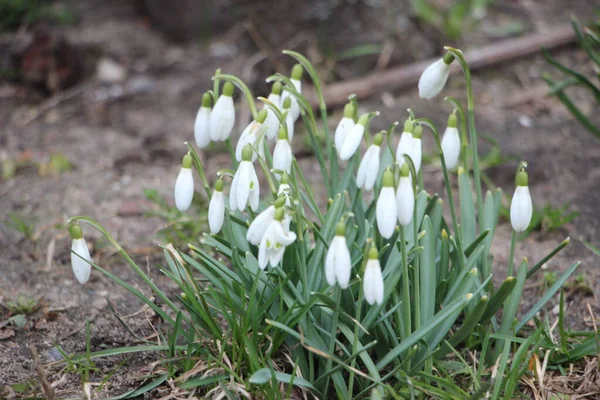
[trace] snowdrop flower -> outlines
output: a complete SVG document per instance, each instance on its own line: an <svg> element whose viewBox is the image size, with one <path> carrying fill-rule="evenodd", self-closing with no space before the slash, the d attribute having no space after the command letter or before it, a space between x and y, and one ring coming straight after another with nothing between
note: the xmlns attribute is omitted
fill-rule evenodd
<svg viewBox="0 0 600 400"><path fill-rule="evenodd" d="M375 183L379 173L381 146L383 139L383 133L377 133L374 138L372 145L370 145L361 162L358 169L356 181L358 188L362 188L367 191L369 191L373 189Z"/></svg>
<svg viewBox="0 0 600 400"><path fill-rule="evenodd" d="M286 126L287 130L288 140L291 144L293 138L294 132L294 121L292 116L291 107L291 99L289 98L284 99L282 104L283 108L283 111L288 110L286 117Z"/></svg>
<svg viewBox="0 0 600 400"><path fill-rule="evenodd" d="M417 173L419 172L422 160L422 145L421 138L423 133L423 129L421 125L414 126L412 145L411 151L408 154L413 162L415 169Z"/></svg>
<svg viewBox="0 0 600 400"><path fill-rule="evenodd" d="M289 176L287 173L283 173L278 190L278 194L279 198L278 200L282 198L285 199L285 203L281 206L285 206L284 211L285 209L285 214L283 220L283 225L285 230L289 232L289 227L292 219L292 215L288 211L291 207L291 188L289 184Z"/></svg>
<svg viewBox="0 0 600 400"><path fill-rule="evenodd" d="M345 225L343 222L339 222L336 227L336 232L327 252L325 262L325 274L328 285L333 286L337 283L342 289L346 289L349 283L352 267L350 253L346 242L345 233Z"/></svg>
<svg viewBox="0 0 600 400"><path fill-rule="evenodd" d="M511 202L510 213L511 224L515 232L523 232L528 228L532 218L532 213L533 209L532 202L528 186L528 174L522 169L516 174L516 188Z"/></svg>
<svg viewBox="0 0 600 400"><path fill-rule="evenodd" d="M448 119L448 123L441 142L442 151L447 169L453 169L457 165L460 154L461 146L460 138L457 126L457 117L453 112Z"/></svg>
<svg viewBox="0 0 600 400"><path fill-rule="evenodd" d="M257 115L256 120L252 121L244 130L240 136L236 148L236 158L238 162L242 160L242 151L245 146L248 145L255 147L258 153L254 152L253 151L252 158L253 163L257 159L257 155L264 159L264 134L263 125L268 115L267 110L261 110Z"/></svg>
<svg viewBox="0 0 600 400"><path fill-rule="evenodd" d="M268 112L267 116L264 122L265 134L268 140L273 140L277 137L278 129L280 124L278 119L275 113L270 107L265 104L263 108ZM275 82L272 86L271 92L268 97L267 100L273 104L276 108L281 108L281 94L282 86L280 82Z"/></svg>
<svg viewBox="0 0 600 400"><path fill-rule="evenodd" d="M358 149L363 138L366 126L368 122L369 116L368 114L365 114L360 117L358 121L348 132L344 140L343 140L341 148L339 150L339 156L341 160L347 160L351 158Z"/></svg>
<svg viewBox="0 0 600 400"><path fill-rule="evenodd" d="M252 244L259 245L267 229L275 217L275 213L276 209L282 207L285 203L285 198L278 198L274 203L259 214L255 218L250 225L246 236L247 240Z"/></svg>
<svg viewBox="0 0 600 400"><path fill-rule="evenodd" d="M234 85L230 82L226 82L223 87L223 92L214 105L210 118L209 127L210 137L212 141L224 141L228 139L234 126L235 118L235 109L233 99L232 97L234 89Z"/></svg>
<svg viewBox="0 0 600 400"><path fill-rule="evenodd" d="M383 303L384 291L384 284L380 264L378 258L378 250L373 246L369 251L363 281L363 291L365 300L371 305L380 305Z"/></svg>
<svg viewBox="0 0 600 400"><path fill-rule="evenodd" d="M265 269L268 263L273 267L278 265L283 257L286 247L292 244L296 239L296 235L294 232L286 231L283 226L284 208L277 208L275 212L274 219L271 221L264 234L259 245L259 250L258 259L260 268Z"/></svg>
<svg viewBox="0 0 600 400"><path fill-rule="evenodd" d="M394 188L394 179L393 174L390 169L386 169L383 175L382 182L382 187L376 205L376 212L377 226L380 233L383 238L388 239L393 235L396 226L398 207L396 203L396 194Z"/></svg>
<svg viewBox="0 0 600 400"><path fill-rule="evenodd" d="M211 140L209 127L210 123L212 97L209 93L205 93L202 98L201 106L197 114L195 122L194 131L194 135L196 143L199 148L204 148L208 146Z"/></svg>
<svg viewBox="0 0 600 400"><path fill-rule="evenodd" d="M355 110L355 106L351 103L347 103L344 108L344 111L342 119L339 122L336 128L334 139L336 149L339 151L342 147L343 142L349 132L355 124L354 120Z"/></svg>
<svg viewBox="0 0 600 400"><path fill-rule="evenodd" d="M296 64L293 68L291 74L290 80L294 87L297 92L300 93L302 92L302 88L301 81L303 73L303 69L300 64ZM287 91L284 91L282 97L282 101L285 101L288 97L291 101L291 112L292 123L298 119L300 115L300 107L298 103L296 98Z"/></svg>
<svg viewBox="0 0 600 400"><path fill-rule="evenodd" d="M81 227L77 225L70 225L69 231L72 238L71 253L71 263L73 271L77 280L81 284L85 284L89 279L91 271L91 256L85 240L83 236Z"/></svg>
<svg viewBox="0 0 600 400"><path fill-rule="evenodd" d="M280 128L277 141L274 149L273 156L273 168L277 170L285 171L287 174L291 173L291 169L293 158L292 150L288 140L287 135L284 128ZM279 175L276 176L279 178Z"/></svg>
<svg viewBox="0 0 600 400"><path fill-rule="evenodd" d="M396 193L397 213L399 222L402 226L406 226L410 224L413 217L415 196L414 194L411 177L410 177L408 164L404 163L400 168L400 178L398 188Z"/></svg>
<svg viewBox="0 0 600 400"><path fill-rule="evenodd" d="M400 138L396 151L396 163L400 166L405 162L404 157L405 153L410 156L413 148L413 142L414 140L413 135L414 127L411 119L410 118L405 121L403 131Z"/></svg>
<svg viewBox="0 0 600 400"><path fill-rule="evenodd" d="M231 186L229 201L231 211L239 210L243 211L249 203L252 210L257 211L259 204L259 194L260 188L258 178L252 161L252 155L253 151L251 145L246 145L242 151L242 159L234 176Z"/></svg>
<svg viewBox="0 0 600 400"><path fill-rule="evenodd" d="M216 234L220 232L222 228L224 220L225 212L225 201L223 191L223 180L219 179L215 184L214 190L209 204L208 212L208 216L209 228L212 234Z"/></svg>
<svg viewBox="0 0 600 400"><path fill-rule="evenodd" d="M183 158L182 167L177 177L175 185L174 194L176 206L178 210L183 211L187 210L191 205L194 193L194 182L191 168L192 164L192 157L187 153Z"/></svg>
<svg viewBox="0 0 600 400"><path fill-rule="evenodd" d="M446 84L450 70L450 65L454 59L454 55L447 53L443 58L438 60L427 67L421 76L418 84L419 94L420 97L426 99L430 99L439 94Z"/></svg>

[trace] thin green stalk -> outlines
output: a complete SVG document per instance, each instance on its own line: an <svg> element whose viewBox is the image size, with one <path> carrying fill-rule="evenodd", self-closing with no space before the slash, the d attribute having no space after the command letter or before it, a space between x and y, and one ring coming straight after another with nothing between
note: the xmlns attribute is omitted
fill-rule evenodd
<svg viewBox="0 0 600 400"><path fill-rule="evenodd" d="M189 142L185 142L193 159L201 181L209 199L212 195L212 190L206 176L204 168L199 156L193 147Z"/></svg>
<svg viewBox="0 0 600 400"><path fill-rule="evenodd" d="M338 309L340 305L341 295L341 289L338 287L336 287L335 292L335 297L334 301L336 305L336 309L333 309L333 318L330 333L331 334L328 347L328 354L333 355L335 350L335 346L339 313ZM323 393L326 396L329 387L330 377L328 376L325 381ZM330 371L332 364L332 358L330 357L327 361L325 371Z"/></svg>
<svg viewBox="0 0 600 400"><path fill-rule="evenodd" d="M507 276L512 276L513 272L514 262L514 255L517 233L513 230L512 229L511 238L510 249L509 253L508 274Z"/></svg>
<svg viewBox="0 0 600 400"><path fill-rule="evenodd" d="M400 228L400 240L402 259L402 281L403 285L402 292L402 310L403 308L402 316L405 322L401 325L404 327L404 331L401 337L402 340L406 339L412 332L411 323L410 291L408 260L406 249L406 245L404 229L401 225Z"/></svg>
<svg viewBox="0 0 600 400"><path fill-rule="evenodd" d="M349 376L348 385L348 393L352 396L354 383L355 373L353 369L356 364L356 358L354 358L351 363L351 368ZM359 292L359 298L357 302L356 311L356 321L360 322L361 315L364 296L362 289ZM357 354L358 341L359 333L359 324L355 323L353 335L352 354Z"/></svg>

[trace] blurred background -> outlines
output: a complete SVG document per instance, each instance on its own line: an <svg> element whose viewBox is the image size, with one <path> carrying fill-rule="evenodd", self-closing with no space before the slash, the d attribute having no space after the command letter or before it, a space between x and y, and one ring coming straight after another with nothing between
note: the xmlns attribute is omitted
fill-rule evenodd
<svg viewBox="0 0 600 400"><path fill-rule="evenodd" d="M415 84L425 65L442 54L445 44L463 49L474 70L477 127L482 136L481 150L487 187L504 189L507 207L512 193L515 168L521 158L529 162L530 185L536 210L534 225L516 255L538 259L570 234L574 243L550 263L538 286L527 288L527 301L535 301L540 290L576 259L583 261L582 274L570 284L569 299L574 305L567 316L573 326L592 326L585 305L600 293L598 260L578 239L600 245L600 158L598 94L572 75L574 68L598 86L598 43L578 36L595 37L599 17L597 0L252 0L56 0L0 0L0 386L26 381L33 375L31 362L23 354L24 343L36 343L49 360L61 356L51 351L57 342L67 351L81 351L84 344L83 322L92 319L94 346L114 347L128 342L107 304L106 296L120 313L135 313L141 305L96 273L84 287L76 284L69 266L69 238L64 226L68 216L86 214L98 219L140 263L144 259L158 282L161 252L156 243L174 242L179 247L196 240L204 229L205 201L196 195L194 210L182 215L173 206L172 190L187 140L193 140L193 125L203 92L212 87L211 78L217 68L242 78L258 97L270 93L264 78L276 72L289 73L293 61L280 53L285 48L303 53L314 63L326 89L331 128L335 128L348 94L358 93L361 111L379 110L382 115L372 121L372 132L385 128L393 121L406 119L409 106L419 116L432 118L442 130L452 108L439 97L430 101L419 100ZM125 279L135 279L105 240L90 230L85 232L95 261ZM443 181L430 137L425 137L425 173L430 192L441 191ZM216 146L201 153L210 175L229 164L229 156ZM308 171L316 166L298 123L294 146L300 165ZM506 223L496 232L497 268L505 268L511 230ZM452 77L443 94L465 100L464 80ZM251 116L240 100L234 142ZM125 378L142 368L146 360L134 360L123 369ZM312 100L310 82L304 77L305 92ZM540 48L550 51L545 58Z"/></svg>

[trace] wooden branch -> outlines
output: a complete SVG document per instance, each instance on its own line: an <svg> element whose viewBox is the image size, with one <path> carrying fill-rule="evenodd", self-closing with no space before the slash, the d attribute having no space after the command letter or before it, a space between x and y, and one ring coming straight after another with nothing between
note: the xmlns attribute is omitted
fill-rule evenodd
<svg viewBox="0 0 600 400"><path fill-rule="evenodd" d="M326 102L329 107L336 107L345 104L349 95L356 94L358 99L367 98L378 92L389 90L394 90L416 86L421 74L427 66L440 58L436 57L406 65L395 67L387 70L375 72L363 77L331 84L324 87L324 94ZM572 43L576 39L570 24L566 24L550 31L530 34L522 37L508 39L496 42L478 49L469 50L465 52L465 57L472 71L480 69L536 53L543 47L550 49ZM318 107L318 101L314 92L307 90L305 95L313 107ZM460 67L454 62L451 74L460 73Z"/></svg>
<svg viewBox="0 0 600 400"><path fill-rule="evenodd" d="M35 346L31 343L28 347L34 363L34 367L38 376L39 381L46 396L47 400L55 400L56 398L54 390L47 380L45 375L44 370L41 364L41 361Z"/></svg>

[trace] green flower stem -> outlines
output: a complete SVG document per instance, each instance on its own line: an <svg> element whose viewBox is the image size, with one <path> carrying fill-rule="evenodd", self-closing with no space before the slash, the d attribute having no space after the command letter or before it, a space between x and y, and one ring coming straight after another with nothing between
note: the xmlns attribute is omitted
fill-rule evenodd
<svg viewBox="0 0 600 400"><path fill-rule="evenodd" d="M254 97L252 93L245 83L239 78L233 75L225 74L218 74L213 77L213 80L219 79L220 80L228 81L232 83L240 89L245 96L251 112L253 119L256 119L257 115L257 111L256 106L254 101Z"/></svg>
<svg viewBox="0 0 600 400"><path fill-rule="evenodd" d="M353 338L352 350L352 354L357 354L358 350L359 326L359 322L360 322L363 303L364 298L364 294L362 290L359 290L359 297L357 302L356 311L356 322L354 327ZM348 393L352 396L354 383L355 374L353 369L356 364L356 359L354 358L351 363L351 368L348 381Z"/></svg>
<svg viewBox="0 0 600 400"><path fill-rule="evenodd" d="M514 262L514 254L516 242L517 234L513 229L511 233L511 238L508 267L508 275L506 276L512 276L513 272Z"/></svg>
<svg viewBox="0 0 600 400"><path fill-rule="evenodd" d="M468 164L468 141L466 133L467 127L467 123L465 114L464 109L460 103L455 99L451 97L445 97L444 101L445 100L451 103L457 111L459 115L461 123L460 124L461 148L461 158L463 167L465 171L469 171Z"/></svg>
<svg viewBox="0 0 600 400"><path fill-rule="evenodd" d="M199 175L200 179L205 190L209 198L212 197L212 190L206 176L204 168L199 156L193 147L189 142L185 142L189 150L190 155L191 155Z"/></svg>
<svg viewBox="0 0 600 400"><path fill-rule="evenodd" d="M233 166L236 172L239 164L238 162L235 154L235 150L233 146L231 138L228 138L225 142L227 148L230 154L230 158L232 161Z"/></svg>
<svg viewBox="0 0 600 400"><path fill-rule="evenodd" d="M296 159L294 157L293 161L293 165L296 176L300 178L302 184L305 189L307 196L313 207L313 208L317 214L317 218L319 219L320 223L323 223L324 217L320 210L318 205L314 197L311 186L308 184Z"/></svg>
<svg viewBox="0 0 600 400"><path fill-rule="evenodd" d="M409 280L409 276L408 261L404 228L400 225L400 241L402 257L402 297L402 315L404 322L402 325L404 329L404 333L400 336L402 340L406 339L412 332L411 323L410 289Z"/></svg>
<svg viewBox="0 0 600 400"><path fill-rule="evenodd" d="M264 158L260 157L256 149L252 149L257 153L257 159L266 178L271 192L274 199L274 201L277 197L277 192L278 192L277 188L274 183L272 174Z"/></svg>
<svg viewBox="0 0 600 400"><path fill-rule="evenodd" d="M334 354L336 338L338 321L339 316L340 312L337 310L333 310L333 318L330 333L331 334L329 342L328 350L328 354L332 355ZM334 301L338 310L340 306L341 294L341 289L336 286L335 291L335 296ZM327 393L329 385L330 377L328 376L325 381L323 393ZM330 371L332 364L332 359L328 357L327 361L325 371Z"/></svg>

